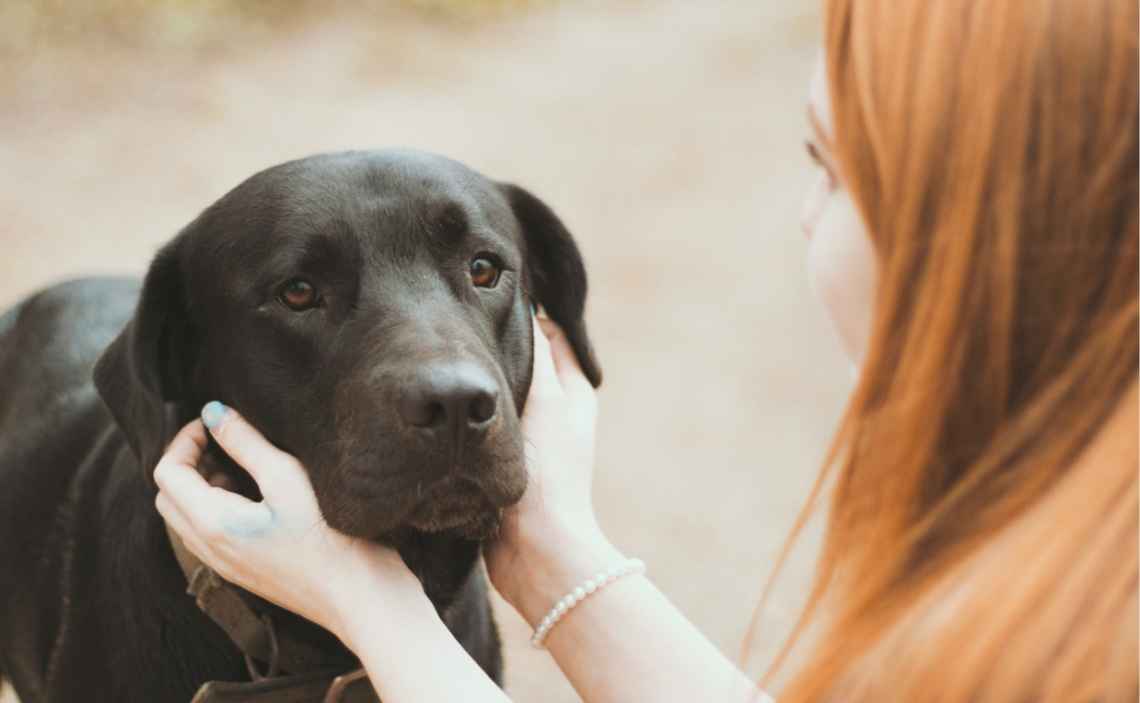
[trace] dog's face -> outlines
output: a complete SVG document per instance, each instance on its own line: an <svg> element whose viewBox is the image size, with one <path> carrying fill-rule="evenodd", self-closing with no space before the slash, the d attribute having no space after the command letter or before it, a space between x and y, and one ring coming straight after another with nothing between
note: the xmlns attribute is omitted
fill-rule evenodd
<svg viewBox="0 0 1140 703"><path fill-rule="evenodd" d="M494 530L500 510L519 499L527 483L519 418L530 383L532 358L531 305L541 305L564 327L592 383L601 382L581 317L587 285L581 259L569 233L546 205L519 187L495 183L452 161L415 152L356 152L314 157L281 165L253 176L205 211L158 255L147 277L136 317L104 355L95 372L99 390L140 457L148 477L166 441L207 400L218 399L242 413L274 443L298 457L309 471L325 520L346 534L379 540L406 526L425 532L452 530L472 538Z"/></svg>

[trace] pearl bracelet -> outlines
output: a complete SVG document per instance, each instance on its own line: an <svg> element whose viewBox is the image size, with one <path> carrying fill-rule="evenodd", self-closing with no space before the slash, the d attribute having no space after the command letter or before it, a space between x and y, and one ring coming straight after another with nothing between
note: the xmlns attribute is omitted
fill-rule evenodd
<svg viewBox="0 0 1140 703"><path fill-rule="evenodd" d="M530 641L535 648L543 649L543 642L549 632L562 618L570 610L592 594L617 580L629 575L646 573L646 565L641 559L631 559L605 571L599 573L574 589L555 604L535 629Z"/></svg>

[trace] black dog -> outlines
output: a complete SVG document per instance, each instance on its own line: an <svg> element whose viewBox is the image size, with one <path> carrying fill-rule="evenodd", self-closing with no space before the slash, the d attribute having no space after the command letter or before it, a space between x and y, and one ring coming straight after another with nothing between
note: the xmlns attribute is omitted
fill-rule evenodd
<svg viewBox="0 0 1140 703"><path fill-rule="evenodd" d="M310 474L325 520L340 532L396 546L467 651L498 681L501 676L499 642L478 560L479 539L495 531L501 509L519 499L526 485L519 417L531 381L533 305L540 305L563 327L592 384L601 382L582 319L586 288L584 266L570 234L547 206L520 187L493 182L446 158L411 152L355 152L312 157L271 168L249 179L202 213L157 255L141 287L128 280L92 279L60 285L37 294L0 317L0 671L12 681L23 703L71 701L186 702L206 680L248 681L243 655L222 631L196 608L154 505L153 467L171 436L213 398L237 409L277 445L301 459ZM280 628L353 666L354 658L331 635L242 592L259 612L270 612ZM206 456L248 496L257 497L249 477L213 445Z"/></svg>

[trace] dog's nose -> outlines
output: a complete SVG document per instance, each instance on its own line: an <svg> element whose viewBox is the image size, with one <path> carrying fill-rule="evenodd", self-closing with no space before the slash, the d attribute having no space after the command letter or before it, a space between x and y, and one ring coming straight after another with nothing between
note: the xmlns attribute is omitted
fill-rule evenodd
<svg viewBox="0 0 1140 703"><path fill-rule="evenodd" d="M498 388L493 378L477 366L466 364L433 365L420 369L403 390L398 405L400 415L408 425L451 435L451 439L459 443L468 432L484 429L496 415L498 402Z"/></svg>

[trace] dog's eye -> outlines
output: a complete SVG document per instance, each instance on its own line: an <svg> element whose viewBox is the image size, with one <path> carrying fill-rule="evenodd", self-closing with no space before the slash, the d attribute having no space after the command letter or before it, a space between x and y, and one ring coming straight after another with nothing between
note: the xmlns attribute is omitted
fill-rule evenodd
<svg viewBox="0 0 1140 703"><path fill-rule="evenodd" d="M497 284L500 274L500 268L491 260L484 257L478 257L471 261L470 266L470 274L473 284L478 287L492 288Z"/></svg>
<svg viewBox="0 0 1140 703"><path fill-rule="evenodd" d="M302 311L316 306L319 301L316 290L309 282L302 279L292 279L283 286L279 294L280 300L290 308L296 311Z"/></svg>

